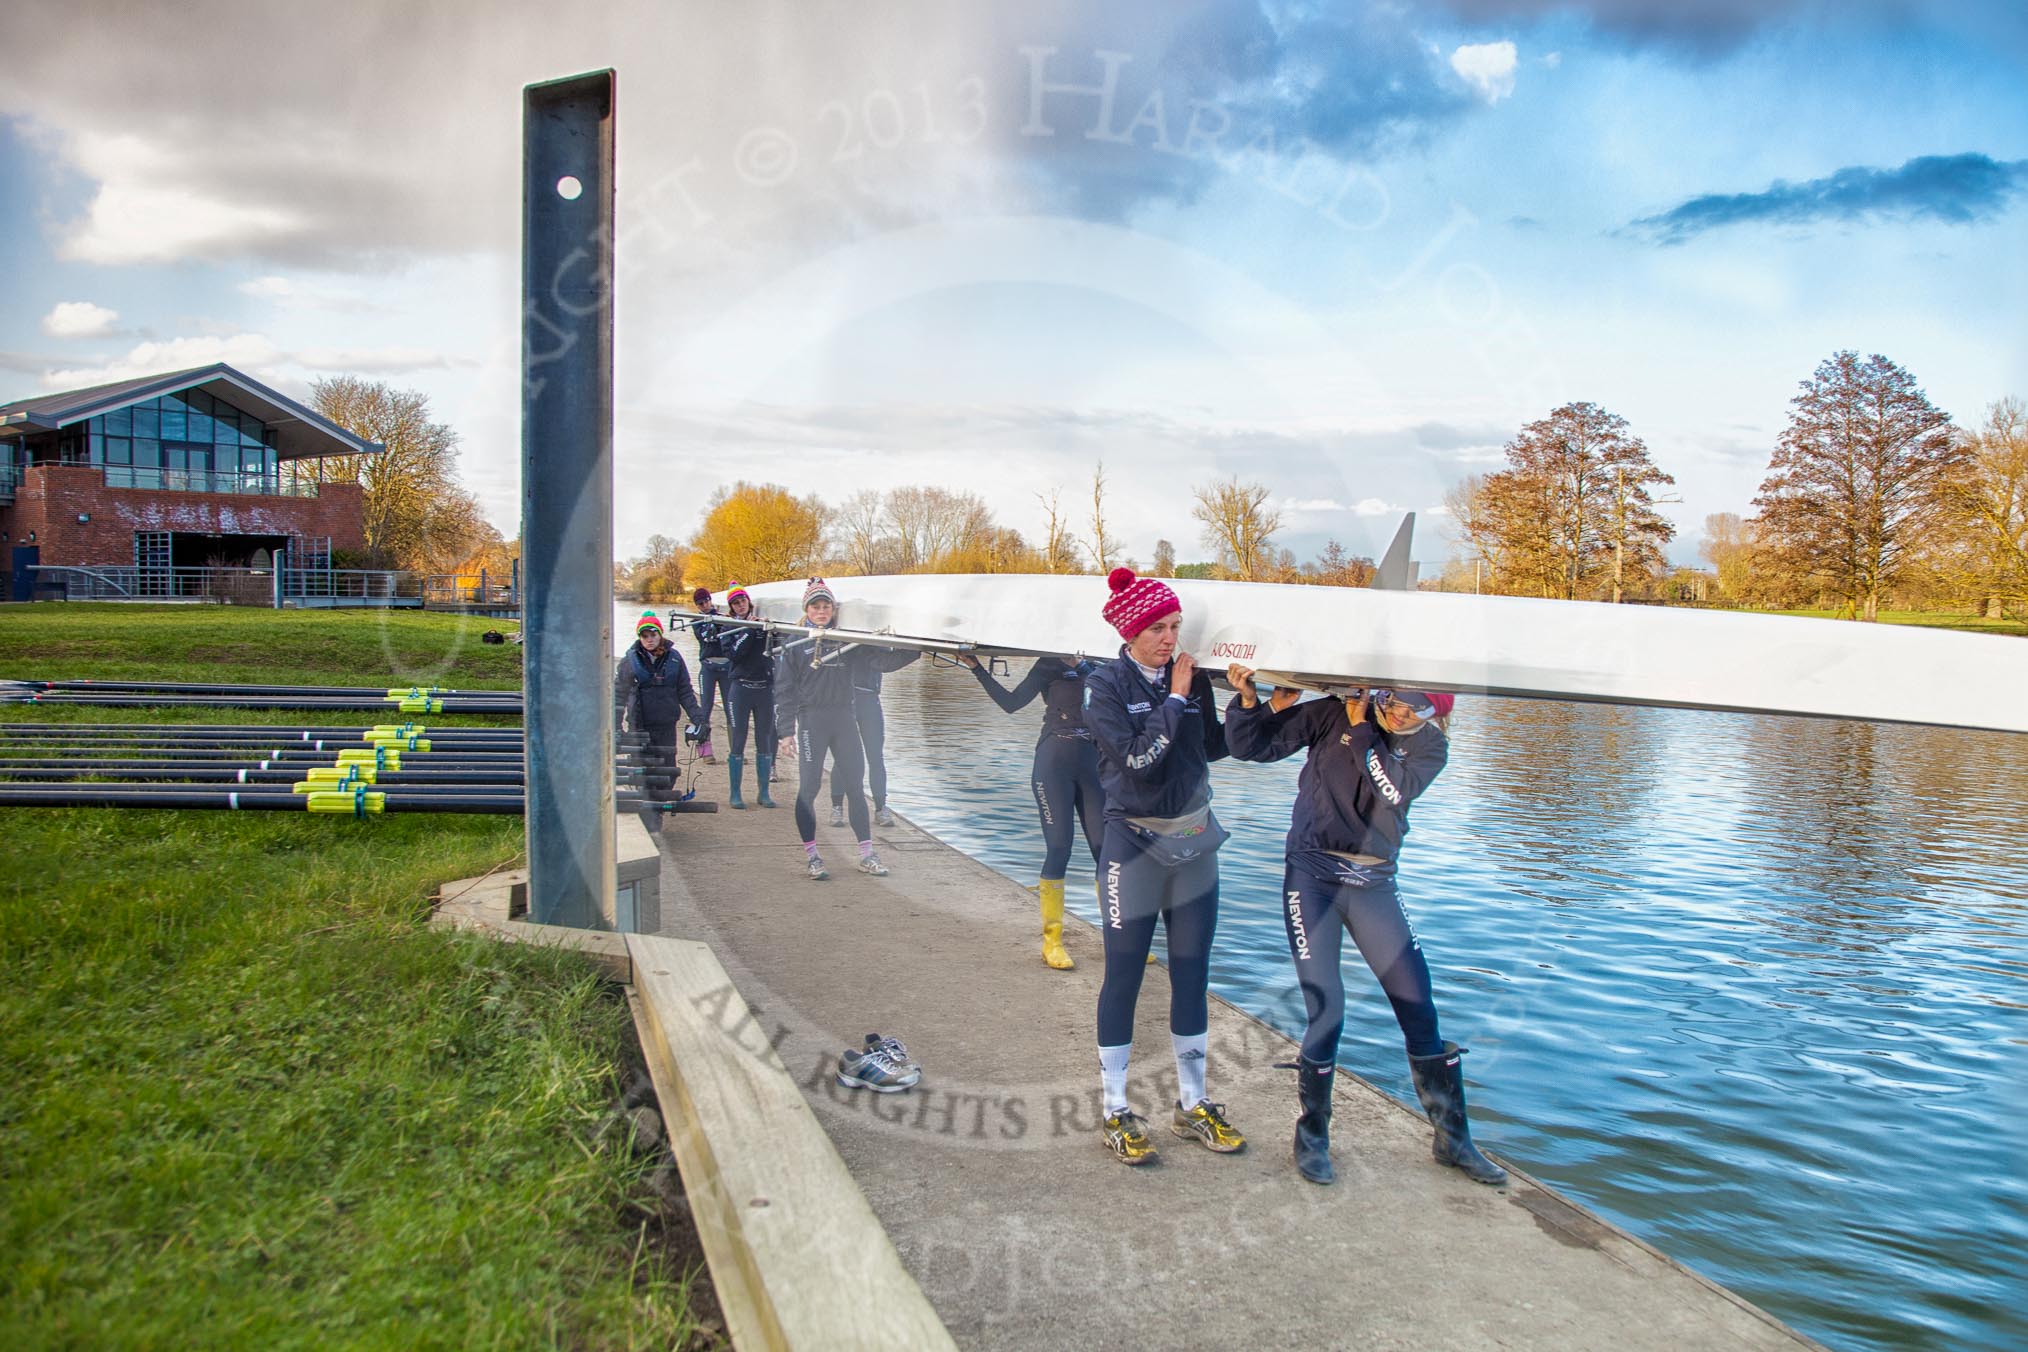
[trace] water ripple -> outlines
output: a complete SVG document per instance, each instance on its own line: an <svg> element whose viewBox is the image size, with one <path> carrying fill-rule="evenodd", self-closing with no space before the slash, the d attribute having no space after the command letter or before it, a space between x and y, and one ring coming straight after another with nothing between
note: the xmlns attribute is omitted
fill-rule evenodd
<svg viewBox="0 0 2028 1352"><path fill-rule="evenodd" d="M1820 721L1480 699L1461 706L1450 769L1418 807L1404 859L1403 898L1424 939L1449 1035L1467 1043L1480 1136L1527 1168L1811 1334L1840 1347L2019 1348L2020 1255L2028 1251L2028 1050L2028 880L2020 824L2028 814L2028 738ZM966 674L917 666L891 677L886 702L894 805L1012 879L1031 884L1040 851L1026 777L1036 722L999 714ZM1302 1024L1277 908L1281 844L1298 765L1214 767L1219 812L1235 837L1222 855L1223 907L1212 981L1220 994L1289 1033ZM1410 1094L1398 1035L1376 986L1352 962L1344 1064L1399 1096ZM1089 869L1074 857L1069 906L1094 921Z"/></svg>

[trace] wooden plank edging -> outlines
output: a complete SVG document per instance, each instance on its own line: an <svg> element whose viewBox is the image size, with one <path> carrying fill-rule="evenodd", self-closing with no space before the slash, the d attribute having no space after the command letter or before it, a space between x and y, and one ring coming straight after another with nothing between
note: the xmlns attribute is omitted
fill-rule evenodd
<svg viewBox="0 0 2028 1352"><path fill-rule="evenodd" d="M740 1349L956 1348L823 1128L707 944L632 933L624 937L634 966L634 1005L643 1048L732 1339Z"/></svg>

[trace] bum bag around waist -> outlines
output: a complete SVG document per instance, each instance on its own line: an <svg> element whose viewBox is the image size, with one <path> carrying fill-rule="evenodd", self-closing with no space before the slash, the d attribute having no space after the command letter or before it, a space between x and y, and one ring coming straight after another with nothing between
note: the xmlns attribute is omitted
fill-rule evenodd
<svg viewBox="0 0 2028 1352"><path fill-rule="evenodd" d="M1166 867L1172 867L1214 854L1231 837L1207 806L1178 818L1122 818L1121 822L1136 838L1150 857Z"/></svg>

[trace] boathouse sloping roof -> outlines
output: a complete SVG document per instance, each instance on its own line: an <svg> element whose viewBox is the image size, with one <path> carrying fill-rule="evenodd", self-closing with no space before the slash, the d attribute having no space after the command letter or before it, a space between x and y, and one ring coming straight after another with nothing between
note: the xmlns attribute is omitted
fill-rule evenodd
<svg viewBox="0 0 2028 1352"><path fill-rule="evenodd" d="M276 390L222 363L42 395L0 404L0 434L56 430L161 395L200 389L245 412L254 414L277 432L277 453L283 459L381 452L384 447L354 434Z"/></svg>

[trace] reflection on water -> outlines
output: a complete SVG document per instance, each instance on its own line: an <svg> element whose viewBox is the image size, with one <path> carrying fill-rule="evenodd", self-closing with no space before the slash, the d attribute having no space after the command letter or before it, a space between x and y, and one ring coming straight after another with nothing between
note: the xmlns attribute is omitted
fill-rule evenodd
<svg viewBox="0 0 2028 1352"><path fill-rule="evenodd" d="M1418 807L1402 870L1404 898L1427 945L1447 1034L1467 1044L1481 1139L1521 1164L1813 1335L1839 1347L2022 1347L2021 1255L2028 1250L2028 990L2027 737L1765 717L1474 698L1461 705L1450 769ZM918 665L888 679L889 756L895 808L1012 878L1031 884L1041 851L1026 777L1038 714L1001 715L966 673ZM1219 812L1235 838L1222 855L1224 905L1212 979L1220 994L1291 1033L1302 1022L1276 906L1281 840L1300 762L1214 767ZM1353 958L1344 1062L1403 1099L1411 1097L1397 1033L1384 1001ZM1070 906L1095 921L1087 859L1073 858Z"/></svg>

